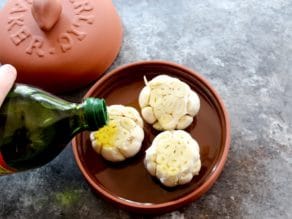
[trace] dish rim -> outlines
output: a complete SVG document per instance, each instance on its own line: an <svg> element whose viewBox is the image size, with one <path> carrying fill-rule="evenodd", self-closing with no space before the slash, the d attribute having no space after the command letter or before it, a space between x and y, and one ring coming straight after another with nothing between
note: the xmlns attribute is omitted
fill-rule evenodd
<svg viewBox="0 0 292 219"><path fill-rule="evenodd" d="M88 91L83 98L90 97L94 93L98 86L106 81L114 75L128 68L151 65L160 65L178 69L193 76L203 84L209 92L211 92L214 97L218 102L222 112L222 117L223 125L225 122L225 142L223 146L223 151L216 163L216 169L209 174L205 182L191 192L179 198L174 200L156 204L149 204L141 203L129 200L116 196L104 187L94 182L94 181L84 166L79 156L77 140L77 136L75 136L72 142L74 156L78 166L86 180L95 191L99 193L102 197L124 209L131 211L142 213L162 213L179 208L201 197L204 193L208 191L218 178L221 173L226 162L228 153L230 148L231 136L231 131L229 115L222 99L217 92L206 79L195 71L181 65L168 61L155 60L151 61L139 61L123 65L107 73L100 78Z"/></svg>

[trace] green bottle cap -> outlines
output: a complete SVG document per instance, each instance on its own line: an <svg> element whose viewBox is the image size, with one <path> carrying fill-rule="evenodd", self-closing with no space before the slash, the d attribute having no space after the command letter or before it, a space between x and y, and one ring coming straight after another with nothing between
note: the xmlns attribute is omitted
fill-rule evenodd
<svg viewBox="0 0 292 219"><path fill-rule="evenodd" d="M84 105L85 116L90 129L91 130L93 131L98 129L102 127L107 124L108 120L108 115L105 101L104 99L92 98L88 98L84 101L85 107Z"/></svg>

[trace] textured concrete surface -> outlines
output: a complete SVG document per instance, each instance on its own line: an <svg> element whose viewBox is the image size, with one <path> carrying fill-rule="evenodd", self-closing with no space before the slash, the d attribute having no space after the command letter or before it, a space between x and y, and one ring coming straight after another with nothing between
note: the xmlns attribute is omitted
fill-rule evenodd
<svg viewBox="0 0 292 219"><path fill-rule="evenodd" d="M292 218L292 112L292 0L267 0L263 1L253 0L208 0L204 1L194 0L126 0L113 0L123 21L125 32L125 36L121 53L112 68L131 62L139 60L160 59L174 61L195 69L208 79L215 87L224 100L230 114L232 125L232 144L227 163L221 176L209 192L197 201L177 211L156 217L157 218ZM75 163L71 149L67 147L61 155L47 166L28 172L0 178L0 218L141 218L144 216L131 214L113 207L92 193L84 180ZM5 1L0 0L0 8Z"/></svg>

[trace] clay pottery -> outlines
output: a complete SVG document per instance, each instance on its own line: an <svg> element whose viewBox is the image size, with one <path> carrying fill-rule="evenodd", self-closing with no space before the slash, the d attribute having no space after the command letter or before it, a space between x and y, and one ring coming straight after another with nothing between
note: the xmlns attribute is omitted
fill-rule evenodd
<svg viewBox="0 0 292 219"><path fill-rule="evenodd" d="M40 87L51 92L59 92L70 91L84 86L97 79L113 62L119 51L122 41L122 27L120 19L111 1L109 0L98 0L100 1L89 0L9 0L0 12L0 27L2 31L0 33L0 63L4 64L8 63L14 65L18 71L18 82L29 84Z"/></svg>
<svg viewBox="0 0 292 219"><path fill-rule="evenodd" d="M210 189L222 171L229 150L230 142L230 124L228 114L221 98L207 80L194 71L174 63L159 61L148 61L129 64L112 71L101 78L88 92L85 97L91 96L96 97L105 98L107 105L117 104L121 104L135 107L140 112L138 97L139 93L144 86L144 75L149 80L160 74L166 74L173 77L176 77L185 82L199 95L201 102L201 109L191 125L186 130L199 142L202 165L199 175L194 177L190 183L185 185L172 188L165 187L149 174L145 168L143 162L145 151L150 145L153 139L159 132L153 129L151 125L144 123L144 130L145 136L141 150L135 157L120 163L113 163L107 162L93 150L90 141L88 132L83 133L74 138L73 143L73 151L79 168L86 179L96 193L117 206L130 211L142 213L161 213L172 211L189 203L197 199Z"/></svg>

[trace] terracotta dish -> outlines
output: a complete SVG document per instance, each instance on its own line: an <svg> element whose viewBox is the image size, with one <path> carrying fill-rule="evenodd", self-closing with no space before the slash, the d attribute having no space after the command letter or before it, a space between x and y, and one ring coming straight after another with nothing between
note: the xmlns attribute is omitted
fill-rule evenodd
<svg viewBox="0 0 292 219"><path fill-rule="evenodd" d="M143 213L161 213L174 210L197 199L210 188L218 177L222 170L228 154L230 143L230 126L227 112L221 99L209 83L202 77L193 71L182 66L173 63L157 61L150 61L131 64L121 67L107 74L98 81L89 91L86 96L105 98L108 105L117 104L122 104L132 106L140 110L138 106L138 96L140 91L144 85L143 77L146 76L149 80L160 74L167 74L171 76L176 77L190 85L191 88L198 93L201 101L201 108L193 123L186 130L198 141L200 148L202 167L198 176L195 176L189 184L172 188L168 188L163 186L146 171L143 162L145 151L150 145L153 139L159 132L155 130L150 125L144 124L145 137L141 151L133 158L121 163L114 163L107 162L92 149L89 137L89 133L83 133L77 136L73 141L73 149L76 160L79 167L86 179L95 191L107 200L124 209L131 211Z"/></svg>
<svg viewBox="0 0 292 219"><path fill-rule="evenodd" d="M0 63L4 64L8 63L14 65L18 71L18 82L30 84L54 92L60 92L69 91L86 85L95 80L111 65L118 53L122 42L122 28L119 16L110 0L100 0L98 1L90 0L9 0L0 13Z"/></svg>

